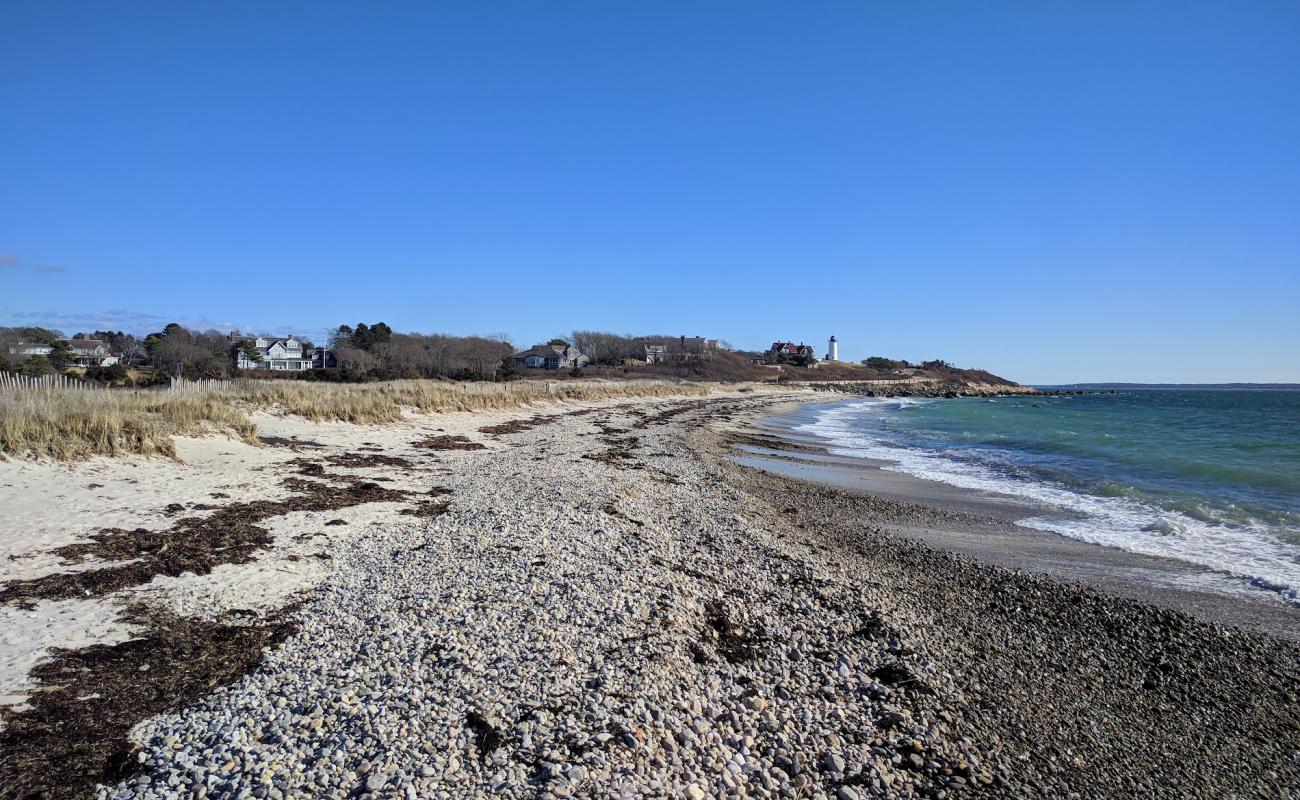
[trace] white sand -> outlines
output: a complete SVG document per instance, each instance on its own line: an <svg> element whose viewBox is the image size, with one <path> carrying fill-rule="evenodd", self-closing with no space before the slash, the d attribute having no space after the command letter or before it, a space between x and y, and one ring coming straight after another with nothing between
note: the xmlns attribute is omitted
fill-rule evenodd
<svg viewBox="0 0 1300 800"><path fill-rule="evenodd" d="M506 446L477 431L482 427L534 415L627 403L627 399L580 403L548 404L502 412L408 415L405 422L378 426L311 422L299 418L265 413L251 415L261 435L320 442L321 448L256 447L220 436L176 439L179 462L157 458L98 458L72 465L46 461L0 460L0 583L104 566L100 563L67 564L51 552L105 528L162 530L181 518L210 512L188 510L168 517L163 510L171 504L225 504L288 496L281 479L295 470L285 462L349 452L406 457L416 464L411 471L388 467L373 471L385 488L426 492L446 472L435 451L414 448L411 443L433 434L463 435L492 449ZM334 539L365 527L410 523L400 512L411 504L384 502L318 512L293 512L259 522L276 540L249 563L220 565L207 575L158 576L147 584L103 597L40 602L33 611L0 604L0 705L18 705L36 688L27 674L53 648L75 648L124 641L132 629L115 619L126 604L144 599L184 615L212 616L238 608L261 614L294 601L331 573L331 561L317 556L329 553ZM346 472L366 477L370 470L347 468ZM325 521L343 519L348 525L326 526Z"/></svg>

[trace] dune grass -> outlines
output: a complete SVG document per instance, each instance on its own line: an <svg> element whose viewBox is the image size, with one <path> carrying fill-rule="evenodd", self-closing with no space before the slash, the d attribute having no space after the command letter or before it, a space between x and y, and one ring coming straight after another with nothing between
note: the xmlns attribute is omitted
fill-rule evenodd
<svg viewBox="0 0 1300 800"><path fill-rule="evenodd" d="M662 381L519 381L507 383L471 382L467 383L426 380L402 380L367 384L318 384L284 381L249 381L236 392L237 399L257 408L276 408L315 421L343 421L357 423L380 423L400 420L404 409L427 413L510 409L539 402L563 400L595 400L626 397L705 395L717 387Z"/></svg>
<svg viewBox="0 0 1300 800"><path fill-rule="evenodd" d="M66 461L81 460L96 455L157 455L176 458L172 436L223 433L256 445L258 432L245 413L255 410L271 410L300 416L310 420L378 424L400 420L405 412L427 413L510 409L545 401L592 400L632 397L701 396L715 390L717 385L663 381L519 381L508 383L463 383L427 380L409 380L361 384L330 384L288 381L247 380L200 392L173 392L165 390L53 390L0 392L0 456L45 457Z"/></svg>
<svg viewBox="0 0 1300 800"><path fill-rule="evenodd" d="M38 456L73 462L95 455L137 454L176 457L172 436L217 431L256 443L256 431L252 423L225 398L199 395L177 395L162 391L62 391L7 392L0 396L0 454L8 456Z"/></svg>

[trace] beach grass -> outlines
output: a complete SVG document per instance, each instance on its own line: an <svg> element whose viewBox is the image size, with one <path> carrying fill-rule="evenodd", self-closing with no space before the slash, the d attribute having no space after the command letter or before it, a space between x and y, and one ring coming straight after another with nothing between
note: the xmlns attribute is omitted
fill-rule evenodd
<svg viewBox="0 0 1300 800"><path fill-rule="evenodd" d="M161 391L94 391L56 390L52 391L7 392L0 397L0 453L9 456L34 456L74 462L95 455L119 455L128 454L176 456L171 436L220 431L254 443L257 435L252 423L224 397L212 395L184 395Z"/></svg>
<svg viewBox="0 0 1300 800"><path fill-rule="evenodd" d="M517 408L541 402L598 400L639 397L702 396L716 389L716 385L665 381L519 381L504 383L405 380L359 384L329 384L291 381L243 380L200 391L175 392L163 389L83 391L77 390L0 391L0 455L11 457L46 457L63 461L78 461L97 455L137 455L177 457L172 436L220 433L257 445L257 430L247 413L260 410L291 414L317 422L338 421L362 424L378 424L399 421L405 413L466 412Z"/></svg>
<svg viewBox="0 0 1300 800"><path fill-rule="evenodd" d="M597 400L634 397L705 395L717 387L707 384L680 383L660 380L630 381L578 380L574 381L456 382L428 380L400 380L365 384L319 384L284 381L249 381L234 391L234 399L258 408L278 409L314 421L341 421L357 423L384 423L401 419L404 409L420 413L457 412L511 409L540 402L574 400Z"/></svg>

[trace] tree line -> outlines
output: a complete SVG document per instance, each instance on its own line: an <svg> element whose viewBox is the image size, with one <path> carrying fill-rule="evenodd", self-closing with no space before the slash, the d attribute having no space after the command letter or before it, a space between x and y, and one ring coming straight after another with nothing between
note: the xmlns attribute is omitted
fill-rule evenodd
<svg viewBox="0 0 1300 800"><path fill-rule="evenodd" d="M514 349L506 337L459 336L394 332L385 322L340 326L330 335L326 344L334 359L317 369L279 373L275 376L334 381L360 381L402 378L445 378L467 380L496 380L519 376L510 357ZM87 368L85 378L139 385L165 381L174 376L198 378L226 378L240 374L239 356L243 354L251 361L261 361L252 337L232 336L216 330L191 330L175 322L142 337L119 331L96 331L76 335L103 341L120 363L112 366ZM74 365L74 354L63 331L38 327L0 327L0 370L30 375L41 375L64 371ZM21 343L51 345L49 355L30 355L10 352L11 347ZM304 358L318 346L306 337L294 337L303 343Z"/></svg>
<svg viewBox="0 0 1300 800"><path fill-rule="evenodd" d="M561 338L552 341L574 345L589 358L591 364L613 366L619 366L628 361L645 361L646 346L661 347L666 360L680 360L685 356L711 358L726 350L696 350L682 343L682 337L667 335L638 335L586 330L574 330L567 339Z"/></svg>
<svg viewBox="0 0 1300 800"><path fill-rule="evenodd" d="M515 349L507 337L461 336L442 334L396 333L382 321L371 325L360 323L355 326L341 325L330 336L328 344L337 366L320 377L354 380L412 378L445 378L461 380L501 380L517 375L511 356Z"/></svg>
<svg viewBox="0 0 1300 800"><path fill-rule="evenodd" d="M331 358L320 359L322 367L298 371L259 370L242 373L274 378L348 382L410 378L501 381L519 378L523 372L512 356L517 349L505 335L459 336L444 334L398 333L383 321L339 326L330 332L324 345ZM697 342L677 336L618 334L605 331L575 330L549 340L546 344L578 347L597 374L635 374L683 379L736 380L794 379L795 371L818 365L815 357L738 351L725 347L701 348ZM240 375L240 355L255 363L261 359L251 337L233 336L214 330L192 330L174 322L142 337L121 331L98 330L76 336L103 341L120 362L115 365L86 368L82 377L107 383L141 385L166 382L173 376L196 378L224 378ZM0 370L35 376L66 371L75 364L75 354L61 331L39 327L0 327ZM859 363L880 373L912 368L943 375L955 368L940 359L915 363L874 355ZM11 346L21 343L50 345L49 355L9 353ZM819 375L856 368L846 364L820 364ZM304 357L310 357L317 344L304 337L295 337L304 344ZM754 362L785 367L785 371L775 374ZM573 376L585 374L584 368L576 367L566 374ZM649 364L647 347L655 348Z"/></svg>

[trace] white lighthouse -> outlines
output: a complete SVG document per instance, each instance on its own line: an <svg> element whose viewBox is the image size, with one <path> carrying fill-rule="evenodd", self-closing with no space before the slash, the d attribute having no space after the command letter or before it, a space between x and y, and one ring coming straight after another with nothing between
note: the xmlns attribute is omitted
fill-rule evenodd
<svg viewBox="0 0 1300 800"><path fill-rule="evenodd" d="M826 357L826 361L838 361L838 339L833 335L829 338L828 349L828 353Z"/></svg>

